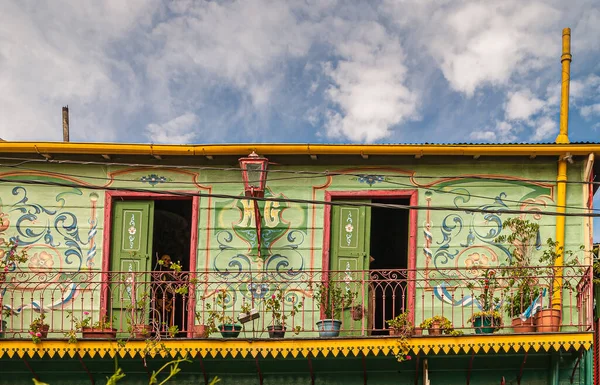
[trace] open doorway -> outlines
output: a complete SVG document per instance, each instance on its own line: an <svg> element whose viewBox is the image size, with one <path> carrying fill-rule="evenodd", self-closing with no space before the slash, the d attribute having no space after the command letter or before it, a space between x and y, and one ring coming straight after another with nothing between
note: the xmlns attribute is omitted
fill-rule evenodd
<svg viewBox="0 0 600 385"><path fill-rule="evenodd" d="M195 238L192 230L197 226L197 213L194 213L194 197L165 196L156 194L140 195L131 195L121 192L107 193L107 205L111 219L106 228L111 232L110 252L106 254L107 280L110 280L110 293L107 297L120 330L128 330L127 322L136 330L142 328L153 333L166 334L170 331L178 336L178 331L189 331L194 315L188 313L190 297L187 292L189 272L195 263ZM176 262L181 268L171 269Z"/></svg>
<svg viewBox="0 0 600 385"><path fill-rule="evenodd" d="M372 207L371 212L370 241L370 261L369 268L372 281L369 307L372 335L385 335L389 333L385 321L397 316L407 309L407 281L402 274L390 274L390 270L401 270L405 271L408 267L409 233L409 210L392 208ZM410 205L410 199L380 199L371 201L377 203L404 205Z"/></svg>
<svg viewBox="0 0 600 385"><path fill-rule="evenodd" d="M160 321L161 329L174 330L174 326L180 331L186 330L188 296L177 291L185 284L170 266L174 263L181 265L181 271L190 271L190 259L192 204L192 200L155 200L154 205L154 218L152 247L153 253L153 292L156 308L151 317L154 322Z"/></svg>

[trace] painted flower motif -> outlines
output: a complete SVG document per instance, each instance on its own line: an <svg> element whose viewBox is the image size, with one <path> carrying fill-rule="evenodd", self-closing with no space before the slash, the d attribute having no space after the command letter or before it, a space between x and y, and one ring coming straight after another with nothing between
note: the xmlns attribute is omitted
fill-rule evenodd
<svg viewBox="0 0 600 385"><path fill-rule="evenodd" d="M135 235L137 231L137 229L133 226L131 226L128 230L129 234L131 235Z"/></svg>
<svg viewBox="0 0 600 385"><path fill-rule="evenodd" d="M346 232L350 233L351 232L353 231L353 225L351 224L347 224L345 227Z"/></svg>
<svg viewBox="0 0 600 385"><path fill-rule="evenodd" d="M29 261L28 267L33 270L46 269L51 269L54 264L54 259L52 255L44 251L34 254Z"/></svg>
<svg viewBox="0 0 600 385"><path fill-rule="evenodd" d="M370 186L374 185L376 183L383 182L385 179L385 177L381 175L362 175L357 178L360 184L361 183L365 183Z"/></svg>
<svg viewBox="0 0 600 385"><path fill-rule="evenodd" d="M476 253L472 253L466 258L465 263L466 268L472 273L476 273L479 270L489 268L489 261L490 263L489 257L484 254Z"/></svg>
<svg viewBox="0 0 600 385"><path fill-rule="evenodd" d="M0 232L4 232L5 231L9 228L10 224L9 218L7 214L3 213L0 213Z"/></svg>

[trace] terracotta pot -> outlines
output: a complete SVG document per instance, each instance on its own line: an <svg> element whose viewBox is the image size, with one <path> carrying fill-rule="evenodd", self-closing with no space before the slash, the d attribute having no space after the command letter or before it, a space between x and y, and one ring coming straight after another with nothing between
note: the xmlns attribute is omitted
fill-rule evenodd
<svg viewBox="0 0 600 385"><path fill-rule="evenodd" d="M150 332L151 334L152 329L151 325L139 324L135 325L132 325L133 330L134 338L144 339L150 337Z"/></svg>
<svg viewBox="0 0 600 385"><path fill-rule="evenodd" d="M435 322L432 322L431 326L428 330L428 334L437 336L442 334L442 331L440 327L440 323L437 321L433 321Z"/></svg>
<svg viewBox="0 0 600 385"><path fill-rule="evenodd" d="M193 328L193 338L207 338L208 336L208 327L205 325L194 325Z"/></svg>
<svg viewBox="0 0 600 385"><path fill-rule="evenodd" d="M111 328L96 328L86 327L82 329L82 334L83 338L94 339L115 339L116 337L117 329Z"/></svg>
<svg viewBox="0 0 600 385"><path fill-rule="evenodd" d="M561 314L561 310L555 309L544 309L537 312L535 321L536 327L536 331L544 333L551 332L557 332L560 330Z"/></svg>
<svg viewBox="0 0 600 385"><path fill-rule="evenodd" d="M44 324L46 325L42 325L39 331L41 333L41 337L39 338L47 338L48 333L49 329L49 325Z"/></svg>
<svg viewBox="0 0 600 385"><path fill-rule="evenodd" d="M518 317L511 320L511 328L512 326L514 332L517 333L531 333L536 331L535 319L534 318L530 318L524 321Z"/></svg>
<svg viewBox="0 0 600 385"><path fill-rule="evenodd" d="M421 328L414 328L413 331L413 335L416 336L421 336L423 331Z"/></svg>

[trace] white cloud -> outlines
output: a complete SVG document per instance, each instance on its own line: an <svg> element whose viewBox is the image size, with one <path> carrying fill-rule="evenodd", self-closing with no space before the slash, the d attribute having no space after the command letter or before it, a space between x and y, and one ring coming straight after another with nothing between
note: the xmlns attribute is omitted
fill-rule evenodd
<svg viewBox="0 0 600 385"><path fill-rule="evenodd" d="M515 92L509 93L507 102L505 106L506 117L510 120L526 120L541 110L545 106L545 102L535 97L528 89Z"/></svg>
<svg viewBox="0 0 600 385"><path fill-rule="evenodd" d="M340 41L334 42L336 51L340 58L336 65L327 64L324 71L333 82L326 95L336 108L328 110L326 128L329 137L346 137L353 141L370 142L382 139L388 136L393 126L415 117L417 106L417 94L406 86L407 68L403 65L405 58L400 42L397 37L389 35L383 26L375 22L367 22L348 29L344 36L338 34Z"/></svg>
<svg viewBox="0 0 600 385"><path fill-rule="evenodd" d="M81 1L75 6L67 1L55 1L50 4L31 1L4 1L0 19L0 82L0 134L4 139L57 140L62 139L61 116L61 106L69 104L71 112L71 140L103 141L116 139L116 120L137 109L142 102L137 94L137 82L129 65L116 61L106 50L111 43L137 26L144 24L153 2L137 1Z"/></svg>
<svg viewBox="0 0 600 385"><path fill-rule="evenodd" d="M555 119L553 119L547 116L544 116L535 122L534 132L530 140L535 142L545 140L554 136L558 133L558 125Z"/></svg>
<svg viewBox="0 0 600 385"><path fill-rule="evenodd" d="M514 141L518 138L516 135L520 129L516 126L514 126L510 123L505 121L497 121L493 129L489 129L478 131L472 131L469 137L473 140L477 140L493 142L499 142L504 143Z"/></svg>
<svg viewBox="0 0 600 385"><path fill-rule="evenodd" d="M589 118L595 115L600 115L600 103L596 103L596 104L589 105L581 107L580 111L582 116L586 118Z"/></svg>
<svg viewBox="0 0 600 385"><path fill-rule="evenodd" d="M165 123L161 124L150 123L146 128L146 136L154 143L168 143L181 144L190 143L197 135L196 127L199 120L195 114L188 112Z"/></svg>
<svg viewBox="0 0 600 385"><path fill-rule="evenodd" d="M494 1L450 1L388 0L387 5L392 12L407 14L397 19L399 24L411 30L416 28L414 36L421 41L421 45L434 57L452 88L472 97L477 89L487 85L496 86L507 85L514 74L539 69L560 52L555 37L548 33L560 16L560 11L551 5L537 0L526 4L518 0Z"/></svg>

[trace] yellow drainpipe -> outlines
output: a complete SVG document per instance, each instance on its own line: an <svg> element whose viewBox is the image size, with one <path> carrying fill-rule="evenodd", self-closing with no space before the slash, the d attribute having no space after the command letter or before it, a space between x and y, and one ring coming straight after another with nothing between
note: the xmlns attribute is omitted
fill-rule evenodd
<svg viewBox="0 0 600 385"><path fill-rule="evenodd" d="M562 49L561 62L562 66L561 85L560 128L560 132L556 139L557 144L569 144L568 133L569 89L570 77L570 65L572 57L570 51L570 28L564 28L562 36ZM562 310L562 286L563 282L562 271L564 260L565 234L565 216L560 215L556 217L556 235L555 239L557 246L558 256L555 261L555 279L553 283L552 300L552 308ZM567 162L567 153L560 156L558 161L557 182L557 204L556 213L566 213L566 202Z"/></svg>

